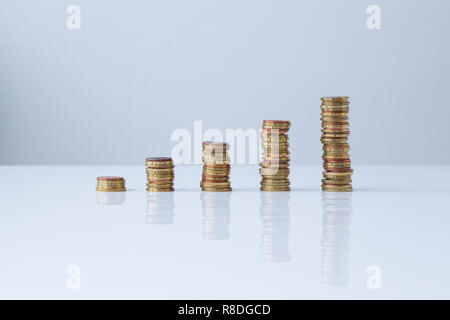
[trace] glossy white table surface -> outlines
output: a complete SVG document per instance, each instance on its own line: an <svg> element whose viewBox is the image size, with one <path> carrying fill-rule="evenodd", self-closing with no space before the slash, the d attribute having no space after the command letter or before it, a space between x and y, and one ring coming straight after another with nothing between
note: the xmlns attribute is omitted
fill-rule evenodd
<svg viewBox="0 0 450 320"><path fill-rule="evenodd" d="M1 166L0 171L0 255L0 298L79 299L87 298L188 299L295 299L306 298L357 299L404 298L450 298L450 167L355 166L354 193L323 193L320 189L321 167L293 167L291 177L293 191L286 193L260 193L258 167L233 166L231 174L233 193L202 193L199 189L201 166L176 166L176 192L147 194L145 190L145 167L35 166ZM126 193L104 194L95 192L96 177L102 175L123 175L129 189ZM71 274L67 273L69 266L74 266L77 271ZM80 284L80 288L71 286L68 282Z"/></svg>

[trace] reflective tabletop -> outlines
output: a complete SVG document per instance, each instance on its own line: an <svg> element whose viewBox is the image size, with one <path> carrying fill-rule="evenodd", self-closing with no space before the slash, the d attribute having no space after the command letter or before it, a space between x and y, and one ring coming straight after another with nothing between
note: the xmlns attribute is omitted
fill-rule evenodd
<svg viewBox="0 0 450 320"><path fill-rule="evenodd" d="M146 193L145 167L132 166L1 166L0 171L0 229L0 298L119 299L351 299L450 298L450 260L448 255L450 240L450 167L355 166L353 193L327 193L320 190L321 167L293 166L291 177L292 192L260 192L258 168L253 166L233 166L231 172L233 192L223 193L200 192L201 166L179 166L175 168L175 193ZM120 175L125 177L128 191L123 193L103 193L95 191L96 176Z"/></svg>

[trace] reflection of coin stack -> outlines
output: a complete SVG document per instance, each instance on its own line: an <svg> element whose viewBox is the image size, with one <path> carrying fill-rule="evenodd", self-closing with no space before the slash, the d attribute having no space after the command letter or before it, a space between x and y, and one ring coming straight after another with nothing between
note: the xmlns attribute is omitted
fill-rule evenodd
<svg viewBox="0 0 450 320"><path fill-rule="evenodd" d="M261 197L262 203L260 209L260 215L263 225L263 235L262 246L264 261L267 262L286 262L290 260L289 245L289 226L290 222L289 217L289 198L290 196L288 192L273 193L271 192L262 192Z"/></svg>
<svg viewBox="0 0 450 320"><path fill-rule="evenodd" d="M172 159L167 157L154 157L152 158L147 158L146 161L147 183L147 191L154 192L159 192L174 191L173 185L174 177L174 167Z"/></svg>
<svg viewBox="0 0 450 320"><path fill-rule="evenodd" d="M125 202L125 196L126 192L97 192L97 203L101 205L117 205L121 204Z"/></svg>
<svg viewBox="0 0 450 320"><path fill-rule="evenodd" d="M223 192L218 193L214 192L202 192L201 195L202 207L204 220L203 221L203 240L224 240L229 238L230 234L228 229L230 224L230 199L231 193Z"/></svg>
<svg viewBox="0 0 450 320"><path fill-rule="evenodd" d="M263 159L260 165L260 173L262 177L260 190L265 191L290 191L290 182L288 177L289 173L289 163L290 159L288 135L287 136L290 126L290 121L266 120L263 123L263 129L261 133L263 153Z"/></svg>
<svg viewBox="0 0 450 320"><path fill-rule="evenodd" d="M348 120L349 104L349 97L324 97L321 104L322 136L321 140L323 144L323 154L324 168L322 184L322 190L334 192L345 192L352 191L351 176L353 172L349 155L350 147L347 140L350 133Z"/></svg>
<svg viewBox="0 0 450 320"><path fill-rule="evenodd" d="M146 219L147 223L152 224L172 224L174 217L174 196L172 192L147 192L147 214Z"/></svg>
<svg viewBox="0 0 450 320"><path fill-rule="evenodd" d="M231 191L231 184L229 180L230 168L230 160L227 153L229 146L227 143L210 142L203 142L203 160L204 164L203 167L202 180L200 184L203 191L222 192Z"/></svg>
<svg viewBox="0 0 450 320"><path fill-rule="evenodd" d="M97 186L96 191L101 192L121 192L126 191L125 184L125 179L122 177L108 176L104 176L102 177L97 177Z"/></svg>
<svg viewBox="0 0 450 320"><path fill-rule="evenodd" d="M335 193L323 192L322 200L323 204L323 227L322 250L322 260L321 264L322 272L322 283L336 287L342 287L348 285L348 278L349 246L348 242L350 234L350 224L352 208L351 203L351 193Z"/></svg>

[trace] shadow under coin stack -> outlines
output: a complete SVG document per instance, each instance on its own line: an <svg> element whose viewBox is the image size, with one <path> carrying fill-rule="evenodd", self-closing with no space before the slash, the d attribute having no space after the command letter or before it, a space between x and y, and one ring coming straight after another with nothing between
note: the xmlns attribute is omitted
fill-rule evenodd
<svg viewBox="0 0 450 320"><path fill-rule="evenodd" d="M208 142L203 142L203 164L202 180L200 184L202 191L219 192L223 192L232 191L231 184L229 180L230 168L230 160L227 153L229 146L227 143Z"/></svg>
<svg viewBox="0 0 450 320"><path fill-rule="evenodd" d="M173 183L174 179L174 167L172 159L168 157L155 157L151 158L147 158L146 161L147 185L147 192L165 192L174 191Z"/></svg>
<svg viewBox="0 0 450 320"><path fill-rule="evenodd" d="M263 160L260 164L260 173L262 177L260 190L265 191L290 191L290 182L288 177L290 172L289 167L290 156L289 149L289 142L287 134L290 128L290 121L264 120L261 134L263 153Z"/></svg>
<svg viewBox="0 0 450 320"><path fill-rule="evenodd" d="M349 128L348 116L349 110L349 97L323 97L321 106L322 134L321 140L323 144L323 164L325 171L323 172L322 191L339 192L347 192L352 191L352 181L351 176L353 172L349 155L350 147L348 143L348 137L350 133Z"/></svg>
<svg viewBox="0 0 450 320"><path fill-rule="evenodd" d="M122 177L106 176L102 176L104 177L97 177L97 186L96 191L103 192L122 192L126 191L125 184L125 179Z"/></svg>

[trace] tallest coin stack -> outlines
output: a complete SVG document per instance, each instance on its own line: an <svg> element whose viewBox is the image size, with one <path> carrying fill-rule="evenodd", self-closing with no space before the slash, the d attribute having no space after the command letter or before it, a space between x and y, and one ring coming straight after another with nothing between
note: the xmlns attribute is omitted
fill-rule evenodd
<svg viewBox="0 0 450 320"><path fill-rule="evenodd" d="M349 155L350 147L348 143L348 137L350 133L349 128L348 116L349 110L349 97L323 97L321 106L322 134L321 140L323 144L323 157L325 171L323 172L322 191L341 192L347 192L352 191L351 176L353 172Z"/></svg>

